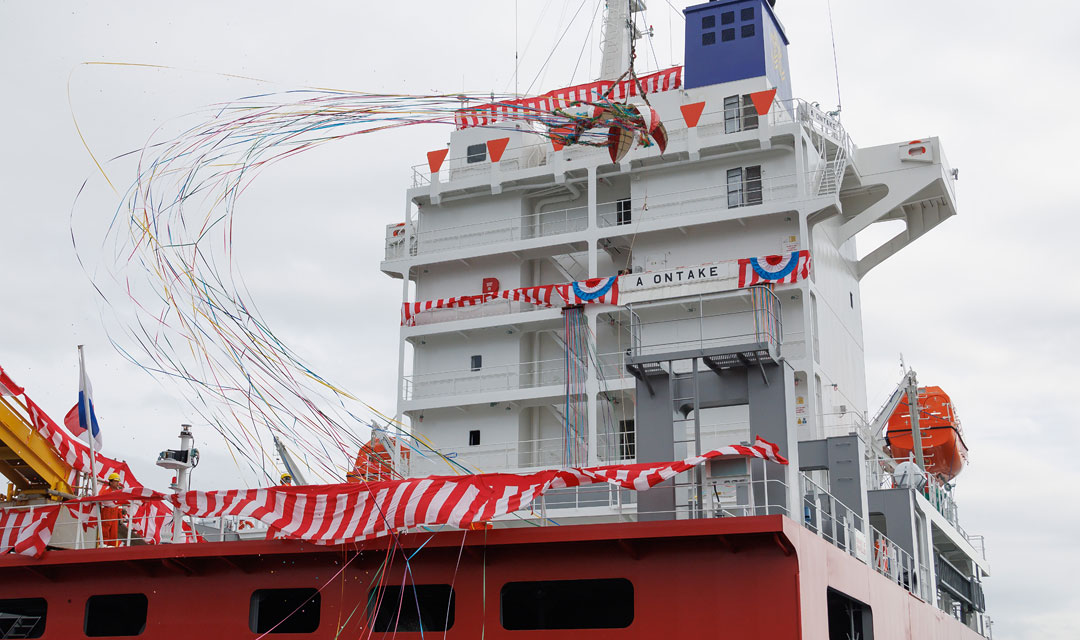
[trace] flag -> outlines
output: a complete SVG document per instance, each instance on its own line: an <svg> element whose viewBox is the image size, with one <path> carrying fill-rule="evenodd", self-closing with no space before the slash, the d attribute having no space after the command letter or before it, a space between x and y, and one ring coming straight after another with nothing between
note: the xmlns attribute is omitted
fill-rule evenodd
<svg viewBox="0 0 1080 640"><path fill-rule="evenodd" d="M21 394L25 391L20 387L4 372L2 367L0 367L0 396L16 396Z"/></svg>
<svg viewBox="0 0 1080 640"><path fill-rule="evenodd" d="M80 377L78 403L64 416L64 424L72 433L88 442L93 441L94 449L100 450L102 445L101 434L94 407L91 385L86 373L80 348Z"/></svg>

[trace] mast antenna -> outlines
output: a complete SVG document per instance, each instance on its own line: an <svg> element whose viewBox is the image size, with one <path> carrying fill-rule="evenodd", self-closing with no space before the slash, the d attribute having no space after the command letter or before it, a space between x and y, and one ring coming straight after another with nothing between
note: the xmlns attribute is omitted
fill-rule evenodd
<svg viewBox="0 0 1080 640"><path fill-rule="evenodd" d="M831 7L831 0L827 0L827 4L834 65L834 72L837 91L837 107L835 111L827 114L838 118L842 110L842 104L840 86L840 82L838 70L838 60L835 33L833 22Z"/></svg>

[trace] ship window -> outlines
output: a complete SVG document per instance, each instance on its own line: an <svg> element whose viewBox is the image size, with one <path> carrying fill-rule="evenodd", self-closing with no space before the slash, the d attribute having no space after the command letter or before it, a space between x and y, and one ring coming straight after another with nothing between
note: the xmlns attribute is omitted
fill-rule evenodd
<svg viewBox="0 0 1080 640"><path fill-rule="evenodd" d="M634 621L634 586L627 578L605 579L511 582L504 585L500 593L500 617L503 628L509 630L602 629L626 628Z"/></svg>
<svg viewBox="0 0 1080 640"><path fill-rule="evenodd" d="M754 8L750 7L751 8L745 8L741 10L740 18L742 21L753 20L754 18Z"/></svg>
<svg viewBox="0 0 1080 640"><path fill-rule="evenodd" d="M721 14L721 24L724 25L733 24L735 20L735 15L733 11L729 12L725 12Z"/></svg>
<svg viewBox="0 0 1080 640"><path fill-rule="evenodd" d="M742 203L742 170L739 168L727 170L727 186L728 208L740 207Z"/></svg>
<svg viewBox="0 0 1080 640"><path fill-rule="evenodd" d="M759 122L759 117L757 111L749 94L745 94L741 96L728 96L724 100L725 133L734 133L739 131L757 129Z"/></svg>
<svg viewBox="0 0 1080 640"><path fill-rule="evenodd" d="M828 640L846 640L850 638L859 638L863 640L873 640L873 630L872 611L869 605L855 600L836 590L829 588L827 592L827 610L829 630Z"/></svg>
<svg viewBox="0 0 1080 640"><path fill-rule="evenodd" d="M741 27L741 37L745 38L749 37L753 37L755 34L755 24L748 24Z"/></svg>
<svg viewBox="0 0 1080 640"><path fill-rule="evenodd" d="M742 130L749 130L758 128L758 113L749 94L744 94L742 97Z"/></svg>
<svg viewBox="0 0 1080 640"><path fill-rule="evenodd" d="M744 186L745 191L744 204L749 205L762 204L762 189L761 166L751 166L744 170L745 175Z"/></svg>
<svg viewBox="0 0 1080 640"><path fill-rule="evenodd" d="M476 446L480 445L480 430L469 430L469 446Z"/></svg>
<svg viewBox="0 0 1080 640"><path fill-rule="evenodd" d="M470 365L471 371L479 371L482 367L482 355L472 355L470 359Z"/></svg>
<svg viewBox="0 0 1080 640"><path fill-rule="evenodd" d="M487 159L486 144L482 143L481 144L471 145L467 146L467 163L474 163L483 162Z"/></svg>
<svg viewBox="0 0 1080 640"><path fill-rule="evenodd" d="M731 29L726 29L722 30L722 34L721 39L723 42L732 41L735 39L735 31L732 27Z"/></svg>
<svg viewBox="0 0 1080 640"><path fill-rule="evenodd" d="M716 43L716 36L715 32L707 32L702 34L702 46L712 45Z"/></svg>
<svg viewBox="0 0 1080 640"><path fill-rule="evenodd" d="M715 28L716 24L716 19L715 15L702 17L701 26L704 30L705 29Z"/></svg>
<svg viewBox="0 0 1080 640"><path fill-rule="evenodd" d="M0 599L0 638L38 638L42 636L45 629L47 609L47 601L43 598Z"/></svg>
<svg viewBox="0 0 1080 640"><path fill-rule="evenodd" d="M634 419L619 420L618 448L617 459L621 461L630 460L634 459L636 455L635 428L635 423Z"/></svg>
<svg viewBox="0 0 1080 640"><path fill-rule="evenodd" d="M724 99L724 107L725 133L734 133L741 130L740 121L740 96L729 96Z"/></svg>
<svg viewBox="0 0 1080 640"><path fill-rule="evenodd" d="M849 292L849 302L852 309L854 308L854 297L853 292Z"/></svg>
<svg viewBox="0 0 1080 640"><path fill-rule="evenodd" d="M627 198L619 200L616 203L617 225L621 225L630 224L632 220L631 200Z"/></svg>
<svg viewBox="0 0 1080 640"><path fill-rule="evenodd" d="M261 589L254 591L250 599L249 620L249 627L252 632L265 634L300 633L313 633L319 628L321 598L319 592L314 588L288 588L284 589Z"/></svg>
<svg viewBox="0 0 1080 640"><path fill-rule="evenodd" d="M368 617L372 622L372 630L377 633L439 631L446 631L453 627L455 616L455 594L450 584L410 585L403 586L388 586L371 590L368 597Z"/></svg>
<svg viewBox="0 0 1080 640"><path fill-rule="evenodd" d="M85 609L84 628L85 635L89 637L122 636L139 636L146 628L148 600L145 594L129 594L94 595L88 598Z"/></svg>

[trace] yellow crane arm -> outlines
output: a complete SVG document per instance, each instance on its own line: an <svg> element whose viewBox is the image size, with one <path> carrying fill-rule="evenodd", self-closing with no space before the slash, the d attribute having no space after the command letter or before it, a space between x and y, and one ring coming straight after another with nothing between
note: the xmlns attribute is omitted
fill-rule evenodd
<svg viewBox="0 0 1080 640"><path fill-rule="evenodd" d="M25 407L13 397L0 397L0 471L15 487L19 492L44 493L49 489L69 494L74 493L67 479L72 476L72 469L57 453L49 441L42 437L30 423Z"/></svg>

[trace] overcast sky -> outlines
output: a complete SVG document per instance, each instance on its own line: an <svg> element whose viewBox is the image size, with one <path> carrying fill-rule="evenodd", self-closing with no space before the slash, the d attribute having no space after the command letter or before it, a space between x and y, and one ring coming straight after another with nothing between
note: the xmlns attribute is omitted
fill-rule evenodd
<svg viewBox="0 0 1080 640"><path fill-rule="evenodd" d="M859 145L867 146L938 135L959 175L959 214L872 272L863 282L870 406L877 407L898 379L900 352L925 383L943 386L959 406L972 458L957 487L963 527L985 536L993 573L986 588L998 638L1076 638L1080 622L1077 486L1077 411L1065 388L1076 368L1080 289L1066 256L1078 246L1075 146L1080 134L1076 113L1080 12L1072 2L1031 3L832 0L844 124ZM115 355L103 330L102 309L72 251L68 217L79 185L96 170L73 125L72 110L92 151L103 159L140 147L157 125L202 106L261 91L313 86L397 93L514 91L514 42L521 54L516 86L534 93L594 78L599 62L599 31L589 28L597 0L535 0L518 6L509 0L448 3L94 2L0 0L0 79L3 152L0 156L0 364L57 420L75 402L78 345L84 343L109 455L128 460L143 482L163 489L169 474L153 466L157 451L174 445L178 424L196 419L182 399ZM318 371L389 413L394 407L400 284L378 273L385 224L401 220L411 166L445 143L447 130L416 128L354 138L277 165L253 184L240 203L235 240L242 271L269 324ZM838 103L826 0L781 0L777 9L788 30L794 94L830 107ZM663 0L652 0L648 20L657 33L639 57L639 69L682 63L682 18ZM215 436L195 422L204 461L194 478L198 488L235 486L240 475ZM103 233L111 209L76 210L79 234ZM80 65L92 61L158 64L171 69ZM272 86L218 75L235 74L272 80Z"/></svg>

